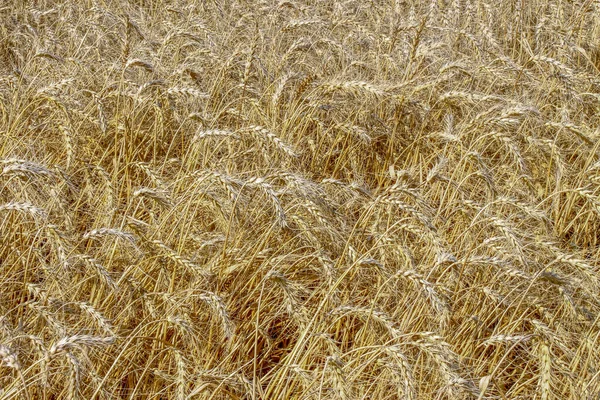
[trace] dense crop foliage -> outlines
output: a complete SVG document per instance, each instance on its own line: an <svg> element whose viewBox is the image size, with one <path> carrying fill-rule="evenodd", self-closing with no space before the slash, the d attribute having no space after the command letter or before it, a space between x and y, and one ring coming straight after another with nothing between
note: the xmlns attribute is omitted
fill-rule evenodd
<svg viewBox="0 0 600 400"><path fill-rule="evenodd" d="M599 1L525 0L340 1L102 0L5 1L0 6L0 399L597 399L600 394L600 5Z"/></svg>

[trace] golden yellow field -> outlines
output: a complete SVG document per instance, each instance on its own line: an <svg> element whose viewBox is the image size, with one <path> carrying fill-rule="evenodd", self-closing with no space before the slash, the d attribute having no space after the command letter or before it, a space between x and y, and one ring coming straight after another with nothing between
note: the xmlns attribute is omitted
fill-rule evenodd
<svg viewBox="0 0 600 400"><path fill-rule="evenodd" d="M486 399L600 399L600 1L551 0L280 0L5 0L0 2L0 399L343 399Z"/></svg>

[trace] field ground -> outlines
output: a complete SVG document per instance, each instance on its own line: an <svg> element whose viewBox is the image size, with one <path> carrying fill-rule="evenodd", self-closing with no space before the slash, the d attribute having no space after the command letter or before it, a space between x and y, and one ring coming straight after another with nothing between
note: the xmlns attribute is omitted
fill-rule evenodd
<svg viewBox="0 0 600 400"><path fill-rule="evenodd" d="M315 1L129 0L0 0L0 399L560 399L599 399L600 393L600 1L547 0Z"/></svg>

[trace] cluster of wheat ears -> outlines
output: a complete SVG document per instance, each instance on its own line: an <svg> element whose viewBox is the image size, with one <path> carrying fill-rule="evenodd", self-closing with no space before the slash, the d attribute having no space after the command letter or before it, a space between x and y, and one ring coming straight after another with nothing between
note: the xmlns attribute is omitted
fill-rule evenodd
<svg viewBox="0 0 600 400"><path fill-rule="evenodd" d="M599 399L600 384L600 1L587 0L433 0L429 1L213 0L0 0L0 399Z"/></svg>

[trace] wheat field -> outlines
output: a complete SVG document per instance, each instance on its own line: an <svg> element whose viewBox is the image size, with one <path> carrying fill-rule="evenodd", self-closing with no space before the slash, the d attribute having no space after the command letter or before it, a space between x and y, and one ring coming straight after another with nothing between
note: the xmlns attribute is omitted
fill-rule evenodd
<svg viewBox="0 0 600 400"><path fill-rule="evenodd" d="M0 0L0 399L409 399L599 399L600 389L600 1L584 0L344 0L235 0Z"/></svg>

